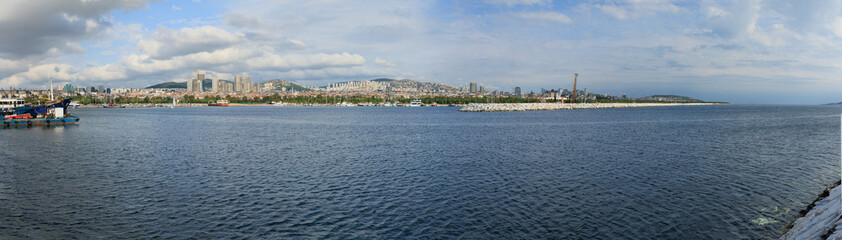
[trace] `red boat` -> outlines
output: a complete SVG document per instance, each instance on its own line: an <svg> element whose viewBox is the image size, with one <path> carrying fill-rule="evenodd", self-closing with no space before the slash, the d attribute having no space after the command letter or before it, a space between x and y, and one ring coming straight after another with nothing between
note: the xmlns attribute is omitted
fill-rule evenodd
<svg viewBox="0 0 842 240"><path fill-rule="evenodd" d="M219 100L215 103L208 103L208 106L214 106L225 107L229 106L229 101L225 100Z"/></svg>

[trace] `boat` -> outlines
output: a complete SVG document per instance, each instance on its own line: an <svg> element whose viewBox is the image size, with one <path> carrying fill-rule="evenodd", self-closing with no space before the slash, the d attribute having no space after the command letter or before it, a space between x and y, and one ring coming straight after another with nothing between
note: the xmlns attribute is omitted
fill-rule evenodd
<svg viewBox="0 0 842 240"><path fill-rule="evenodd" d="M43 104L31 106L26 105L12 108L7 108L2 113L2 121L0 125L5 128L23 126L31 127L32 126L44 126L59 125L74 124L79 122L79 118L70 114L68 110L72 98L67 98L60 100L52 100Z"/></svg>
<svg viewBox="0 0 842 240"><path fill-rule="evenodd" d="M435 102L433 102L430 106L431 106L435 107L439 105Z"/></svg>
<svg viewBox="0 0 842 240"><path fill-rule="evenodd" d="M422 104L421 100L416 98L417 99L412 100L409 105L409 107L421 107L422 105Z"/></svg>
<svg viewBox="0 0 842 240"><path fill-rule="evenodd" d="M229 101L225 100L219 100L215 103L208 103L208 106L214 106L225 107L229 106Z"/></svg>

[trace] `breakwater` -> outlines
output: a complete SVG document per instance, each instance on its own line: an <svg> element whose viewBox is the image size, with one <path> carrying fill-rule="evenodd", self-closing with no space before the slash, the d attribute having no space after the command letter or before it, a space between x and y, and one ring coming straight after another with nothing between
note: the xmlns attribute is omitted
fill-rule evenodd
<svg viewBox="0 0 842 240"><path fill-rule="evenodd" d="M590 109L607 108L620 108L643 107L677 106L696 105L712 105L718 103L471 103L459 110L463 112L491 112L514 111L531 111L554 110Z"/></svg>
<svg viewBox="0 0 842 240"><path fill-rule="evenodd" d="M787 226L787 230L780 238L781 240L798 239L842 239L842 221L839 220L842 215L842 191L838 182L833 186L829 187L821 194L805 209L801 212L799 217Z"/></svg>

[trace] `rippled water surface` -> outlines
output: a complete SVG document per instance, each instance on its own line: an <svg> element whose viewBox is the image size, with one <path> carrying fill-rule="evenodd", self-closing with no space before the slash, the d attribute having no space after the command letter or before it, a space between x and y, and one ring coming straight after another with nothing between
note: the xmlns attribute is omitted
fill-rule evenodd
<svg viewBox="0 0 842 240"><path fill-rule="evenodd" d="M839 107L817 106L744 106L734 105L527 112L461 113L455 108L350 108L264 107L121 109L80 109L73 112L83 119L78 126L0 130L0 238L112 239L117 238L411 238L556 238L573 239L664 238L705 239L770 238L777 236L786 223L838 177L840 157Z"/></svg>

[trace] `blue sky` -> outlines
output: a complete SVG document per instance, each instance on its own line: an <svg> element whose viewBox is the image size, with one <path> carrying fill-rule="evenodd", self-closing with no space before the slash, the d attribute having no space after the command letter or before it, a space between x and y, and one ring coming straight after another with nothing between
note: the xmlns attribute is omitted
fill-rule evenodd
<svg viewBox="0 0 842 240"><path fill-rule="evenodd" d="M247 74L259 81L279 78L312 86L341 81L373 79L379 77L408 78L460 86L475 81L489 88L509 91L516 86L535 91L544 88L572 88L573 73L580 73L579 86L590 91L640 97L655 94L679 94L707 100L753 103L817 104L842 101L842 44L842 1L786 1L780 0L704 1L633 0L621 1L478 0L474 1L351 1L325 0L299 1L213 1L209 0L165 1L34 1L14 0L0 2L0 57L0 87L45 88L50 77L60 82L117 87L142 87L166 81L184 81L196 69L227 78L234 74Z"/></svg>

